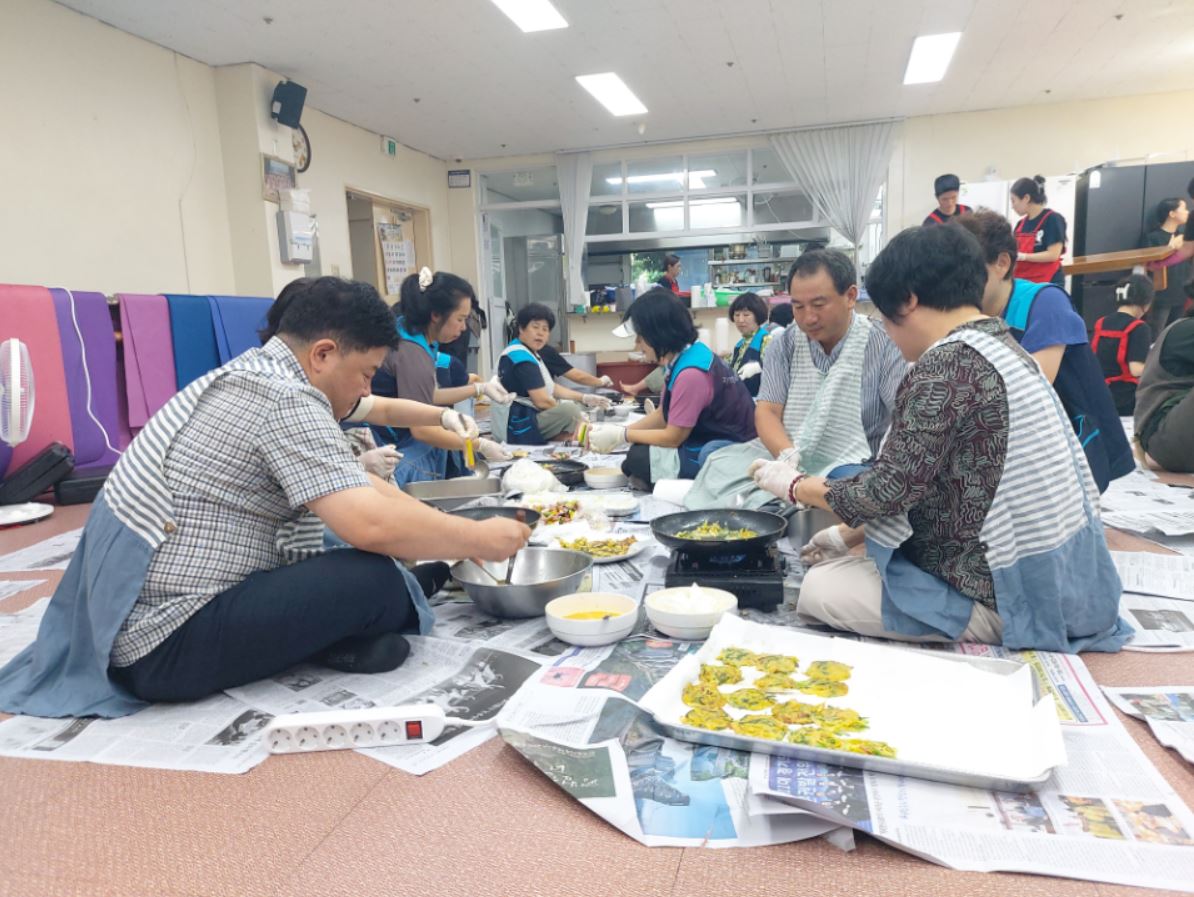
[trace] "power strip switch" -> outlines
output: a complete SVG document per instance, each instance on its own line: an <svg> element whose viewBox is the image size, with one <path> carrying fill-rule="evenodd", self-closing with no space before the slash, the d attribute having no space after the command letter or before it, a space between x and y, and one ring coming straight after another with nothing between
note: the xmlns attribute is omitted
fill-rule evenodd
<svg viewBox="0 0 1194 897"><path fill-rule="evenodd" d="M428 703L349 710L339 710L286 714L275 717L262 733L266 746L271 753L278 754L405 745L430 742L442 733L446 724L470 726L484 725L490 721L461 720L447 717L439 706Z"/></svg>

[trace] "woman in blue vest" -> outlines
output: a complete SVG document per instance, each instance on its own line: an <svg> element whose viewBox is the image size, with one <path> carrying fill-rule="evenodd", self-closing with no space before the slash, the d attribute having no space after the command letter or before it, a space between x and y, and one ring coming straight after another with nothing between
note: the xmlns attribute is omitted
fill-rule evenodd
<svg viewBox="0 0 1194 897"><path fill-rule="evenodd" d="M984 209L958 218L948 226L964 228L978 239L988 268L988 279L982 307L989 316L1002 318L1020 345L1034 357L1046 379L1051 383L1069 417L1100 493L1105 491L1110 481L1133 471L1135 461L1100 366L1090 347L1083 320L1074 310L1068 294L1059 286L1013 278L1013 270L1017 271L1017 239L1006 219L994 212Z"/></svg>
<svg viewBox="0 0 1194 897"><path fill-rule="evenodd" d="M479 383L458 387L441 388L437 386L438 342L454 340L465 330L475 299L474 290L466 280L446 272L433 273L424 267L418 274L409 275L402 283L396 325L400 346L389 351L373 379L372 392L378 396L408 399L428 404L451 405L468 398L486 394L496 403L509 398L499 384ZM435 427L400 428L372 426L378 445L393 444L404 455L393 473L396 484L445 478L448 471L449 452L460 452L465 442L460 436ZM476 439L476 449L488 460L501 460L509 457L501 446L489 439Z"/></svg>
<svg viewBox="0 0 1194 897"><path fill-rule="evenodd" d="M690 314L678 298L660 287L646 292L632 303L624 321L636 338L635 348L646 356L647 361L664 365L665 384L659 408L632 425L601 424L590 429L589 447L599 453L609 452L625 441L631 446L622 471L648 484L667 478L694 478L707 457L718 448L734 443L747 442L756 437L753 400L742 381L708 346L700 342Z"/></svg>
<svg viewBox="0 0 1194 897"><path fill-rule="evenodd" d="M510 444L539 445L551 440L575 438L583 419L583 406L608 408L612 404L609 400L593 394L584 394L557 384L539 353L547 344L556 322L555 315L545 304L533 303L520 309L516 317L517 335L502 352L498 364L498 378L502 387L515 396L507 415L495 408L493 419L495 435Z"/></svg>
<svg viewBox="0 0 1194 897"><path fill-rule="evenodd" d="M768 317L768 307L765 301L754 292L744 292L735 297L729 308L729 318L742 336L733 350L730 365L744 383L752 397L757 397L761 383L762 356L771 334L765 327Z"/></svg>

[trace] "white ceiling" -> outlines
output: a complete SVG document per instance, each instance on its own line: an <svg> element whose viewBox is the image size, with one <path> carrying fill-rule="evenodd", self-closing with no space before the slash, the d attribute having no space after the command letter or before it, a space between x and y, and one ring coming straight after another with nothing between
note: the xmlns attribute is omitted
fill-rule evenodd
<svg viewBox="0 0 1194 897"><path fill-rule="evenodd" d="M1194 87L1194 3L1189 0L553 0L571 28L523 35L489 0L60 0L64 5L213 66L253 61L307 86L309 105L447 160L693 138L887 117L953 112ZM901 79L915 35L963 30L956 57L942 83L904 87ZM612 117L575 83L574 75L617 71L650 110L629 120Z"/></svg>

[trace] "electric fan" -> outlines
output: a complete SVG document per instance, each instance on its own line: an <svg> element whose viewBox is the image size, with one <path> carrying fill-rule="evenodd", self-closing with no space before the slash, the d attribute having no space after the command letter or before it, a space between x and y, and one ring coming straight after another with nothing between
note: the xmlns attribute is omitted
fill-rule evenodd
<svg viewBox="0 0 1194 897"><path fill-rule="evenodd" d="M12 448L28 439L31 426L35 401L34 377L28 349L19 339L11 338L0 343L0 438ZM53 510L52 506L43 503L25 502L20 504L0 505L0 526L27 523L49 516Z"/></svg>

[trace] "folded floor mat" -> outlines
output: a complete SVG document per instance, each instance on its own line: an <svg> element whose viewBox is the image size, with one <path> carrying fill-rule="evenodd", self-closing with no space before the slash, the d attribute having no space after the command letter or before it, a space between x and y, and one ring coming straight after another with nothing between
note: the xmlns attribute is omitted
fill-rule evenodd
<svg viewBox="0 0 1194 897"><path fill-rule="evenodd" d="M179 390L209 371L219 366L219 356L213 326L211 309L208 297L177 294L165 294L168 303L177 385Z"/></svg>
<svg viewBox="0 0 1194 897"><path fill-rule="evenodd" d="M220 363L225 364L247 350L260 345L259 331L264 328L268 311L272 303L269 298L230 296L208 296Z"/></svg>
<svg viewBox="0 0 1194 897"><path fill-rule="evenodd" d="M29 460L55 441L70 447L74 445L70 411L57 318L53 299L48 289L38 286L16 285L0 285L0 320L4 321L1 340L15 337L27 345L34 376L35 403L31 429L27 440L13 448L9 468L15 469Z"/></svg>
<svg viewBox="0 0 1194 897"><path fill-rule="evenodd" d="M174 358L169 306L164 296L120 293L119 298L124 354L125 380L128 402L128 422L131 428L143 427L150 417L178 391Z"/></svg>
<svg viewBox="0 0 1194 897"><path fill-rule="evenodd" d="M53 288L49 291L53 298L59 331L74 441L75 466L115 464L119 456L107 444L119 450L128 444L128 431L119 409L115 340L107 299L101 293Z"/></svg>

